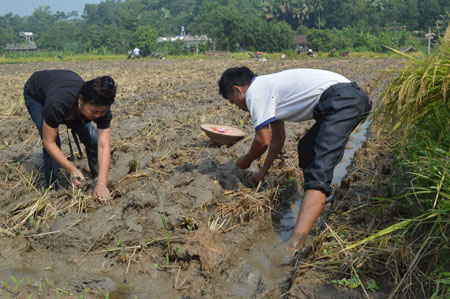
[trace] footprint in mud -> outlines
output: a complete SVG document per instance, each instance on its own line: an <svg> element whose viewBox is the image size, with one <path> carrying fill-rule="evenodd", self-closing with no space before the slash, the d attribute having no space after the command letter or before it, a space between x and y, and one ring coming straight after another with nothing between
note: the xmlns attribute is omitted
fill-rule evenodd
<svg viewBox="0 0 450 299"><path fill-rule="evenodd" d="M271 298L274 297L279 297L288 290L291 284L291 279L294 269L291 265L294 258L291 251L286 250L286 244L279 237L276 232L272 230L266 233L257 243L253 244L251 248L240 253L233 266L229 268L226 274L227 279L217 285L223 285L224 295L216 291L216 295L232 297Z"/></svg>

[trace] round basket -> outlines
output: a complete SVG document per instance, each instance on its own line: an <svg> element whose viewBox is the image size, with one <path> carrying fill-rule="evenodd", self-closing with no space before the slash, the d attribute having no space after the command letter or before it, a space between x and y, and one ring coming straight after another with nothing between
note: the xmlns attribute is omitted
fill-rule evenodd
<svg viewBox="0 0 450 299"><path fill-rule="evenodd" d="M226 144L226 145L234 143L246 136L246 133L242 130L238 128L230 126L223 125L209 124L201 124L201 128L211 140L213 142L219 144Z"/></svg>

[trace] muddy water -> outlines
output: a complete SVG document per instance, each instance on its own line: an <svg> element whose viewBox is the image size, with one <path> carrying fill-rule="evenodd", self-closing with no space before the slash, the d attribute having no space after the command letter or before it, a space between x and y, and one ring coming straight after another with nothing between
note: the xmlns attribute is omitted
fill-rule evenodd
<svg viewBox="0 0 450 299"><path fill-rule="evenodd" d="M105 206L93 201L82 207L52 213L61 202L67 204L73 199L69 189L50 194L48 203L9 235L3 232L0 244L0 279L8 283L8 288L0 288L1 297L36 295L53 298L58 288L68 296L86 295L90 298L103 298L107 291L111 298L184 298L221 298L276 297L288 290L292 280L293 268L279 265L287 259L278 249L287 238L294 225L302 188L302 175L297 166L296 143L311 124L286 124L286 154L275 162L270 175L258 192L246 181L250 172L237 169L234 164L237 157L245 153L253 139L249 138L231 147L219 147L209 142L198 126L204 122L240 126L249 134L253 133L251 121L247 115L226 104L217 93L216 81L225 68L244 64L261 74L297 67L321 68L337 72L359 83L374 99L377 95L374 91L385 78L372 70L384 70L392 61L371 59L291 60L275 60L262 63L254 60L230 60L186 61L154 60L76 63L59 63L0 66L0 79L8 84L5 90L0 90L0 122L5 125L0 128L1 185L4 191L0 196L0 228L9 231L22 207L40 198L39 190L43 180L41 173L41 144L35 128L24 109L21 89L26 79L35 70L53 68L73 69L85 79L108 73L120 84L119 96L113 108L112 138L112 159L108 187L114 191L113 205ZM17 295L12 278L24 280ZM253 206L247 201L263 203L257 211L249 212ZM84 171L86 167L84 160L76 160L76 165ZM218 229L213 229L213 223L224 224ZM68 152L64 134L63 151ZM16 107L9 101L11 97L20 106ZM132 83L128 80L131 73L135 79ZM258 170L255 162L250 170ZM134 162L136 170L129 171Z"/></svg>

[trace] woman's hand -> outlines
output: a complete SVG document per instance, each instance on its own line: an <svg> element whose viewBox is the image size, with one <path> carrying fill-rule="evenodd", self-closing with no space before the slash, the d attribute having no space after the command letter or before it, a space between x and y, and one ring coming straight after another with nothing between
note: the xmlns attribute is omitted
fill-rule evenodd
<svg viewBox="0 0 450 299"><path fill-rule="evenodd" d="M83 183L81 182L85 181L85 178L81 172L76 168L74 168L70 173L70 181L72 186L77 188L82 186Z"/></svg>
<svg viewBox="0 0 450 299"><path fill-rule="evenodd" d="M94 190L94 195L99 197L100 201L103 203L108 203L110 200L110 193L105 183L98 183L97 181L97 183Z"/></svg>

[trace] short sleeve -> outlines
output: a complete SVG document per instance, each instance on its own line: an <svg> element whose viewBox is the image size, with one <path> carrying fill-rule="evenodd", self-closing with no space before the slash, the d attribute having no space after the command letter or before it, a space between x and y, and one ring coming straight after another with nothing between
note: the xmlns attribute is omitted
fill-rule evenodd
<svg viewBox="0 0 450 299"><path fill-rule="evenodd" d="M276 121L275 114L275 109L276 103L275 99L269 96L263 97L254 97L250 94L246 94L246 101L247 107L251 115L255 130L256 131L273 122Z"/></svg>
<svg viewBox="0 0 450 299"><path fill-rule="evenodd" d="M93 121L96 123L98 129L106 129L110 128L110 123L112 119L112 113L110 109L108 109L107 113L102 117L99 118Z"/></svg>
<svg viewBox="0 0 450 299"><path fill-rule="evenodd" d="M50 101L47 101L44 105L42 110L42 114L43 118L47 125L48 125L53 128L57 128L60 124L64 123L64 114L62 110L57 108L60 108L53 105L51 105Z"/></svg>

